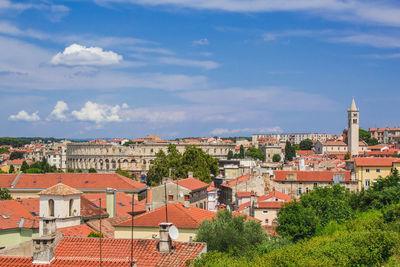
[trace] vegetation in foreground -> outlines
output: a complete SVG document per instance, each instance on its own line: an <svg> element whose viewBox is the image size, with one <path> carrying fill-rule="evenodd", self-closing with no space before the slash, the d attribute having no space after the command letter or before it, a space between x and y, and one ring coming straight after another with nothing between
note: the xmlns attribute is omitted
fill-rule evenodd
<svg viewBox="0 0 400 267"><path fill-rule="evenodd" d="M299 201L286 204L278 215L279 226L278 231L280 238L257 235L257 242L248 241L260 230L256 227L252 228L252 235L246 236L245 218L242 223L235 223L236 219L227 224L228 211L223 211L219 213L217 218L211 222L203 222L198 231L197 240L207 242L209 252L193 262L193 266L357 266L396 266L400 264L400 178L396 169L392 175L380 180L367 190L357 193L353 193L338 185L322 188L317 188L310 192L302 195ZM218 239L229 239L230 244L224 243ZM219 234L212 234L211 231L220 231Z"/></svg>

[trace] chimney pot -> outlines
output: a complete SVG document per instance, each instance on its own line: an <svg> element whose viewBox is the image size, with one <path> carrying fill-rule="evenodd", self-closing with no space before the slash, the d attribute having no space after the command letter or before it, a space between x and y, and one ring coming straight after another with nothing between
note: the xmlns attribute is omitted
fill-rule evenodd
<svg viewBox="0 0 400 267"><path fill-rule="evenodd" d="M174 224L170 223L164 222L159 224L160 239L159 242L159 252L162 253L169 253L171 249L172 245L172 243L171 239L169 235L169 231L170 227Z"/></svg>

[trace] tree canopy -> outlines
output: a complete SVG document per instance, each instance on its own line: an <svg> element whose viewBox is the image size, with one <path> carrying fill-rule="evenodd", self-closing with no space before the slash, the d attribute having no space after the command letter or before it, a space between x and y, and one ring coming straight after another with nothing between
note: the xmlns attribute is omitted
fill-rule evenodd
<svg viewBox="0 0 400 267"><path fill-rule="evenodd" d="M11 200L12 198L8 189L6 188L0 188L0 200Z"/></svg>
<svg viewBox="0 0 400 267"><path fill-rule="evenodd" d="M294 146L288 141L287 140L285 147L285 161L288 161L286 162L292 161L295 156L296 158L296 152Z"/></svg>
<svg viewBox="0 0 400 267"><path fill-rule="evenodd" d="M247 150L245 155L255 160L265 161L265 156L261 149L253 147L249 147Z"/></svg>
<svg viewBox="0 0 400 267"><path fill-rule="evenodd" d="M13 151L10 155L10 160L19 159L23 159L24 155L24 153L19 151Z"/></svg>
<svg viewBox="0 0 400 267"><path fill-rule="evenodd" d="M370 132L361 128L359 128L359 139L360 141L364 141L366 143L370 146L376 145L380 143L379 142L376 138L372 137Z"/></svg>
<svg viewBox="0 0 400 267"><path fill-rule="evenodd" d="M314 146L314 144L311 139L304 139L306 140L302 140L299 145L300 150L312 150L312 149Z"/></svg>
<svg viewBox="0 0 400 267"><path fill-rule="evenodd" d="M205 182L211 182L211 176L217 175L219 169L218 164L218 159L213 158L212 156L204 152L202 149L195 146L188 146L183 154L178 151L175 145L171 144L168 147L168 154L161 150L156 154L151 167L147 174L147 184L152 185L156 185L161 183L163 177L168 177L171 169L171 176L175 179L186 178L189 172L193 172L193 176Z"/></svg>
<svg viewBox="0 0 400 267"><path fill-rule="evenodd" d="M215 218L210 221L208 220L204 220L196 232L196 241L201 242L207 242L207 250L225 252L234 251L239 253L255 247L265 241L267 237L263 229L259 223L253 220L246 220L246 216L234 216L230 210L220 210Z"/></svg>
<svg viewBox="0 0 400 267"><path fill-rule="evenodd" d="M49 173L60 172L60 170L57 170L56 166L50 165L47 161L45 157L43 157L41 161L36 162L29 166L29 168L25 170L25 172L30 173L35 173L35 171L40 170L39 174L40 173Z"/></svg>
<svg viewBox="0 0 400 267"><path fill-rule="evenodd" d="M274 154L272 158L272 161L275 162L280 162L281 160L281 155L279 154Z"/></svg>

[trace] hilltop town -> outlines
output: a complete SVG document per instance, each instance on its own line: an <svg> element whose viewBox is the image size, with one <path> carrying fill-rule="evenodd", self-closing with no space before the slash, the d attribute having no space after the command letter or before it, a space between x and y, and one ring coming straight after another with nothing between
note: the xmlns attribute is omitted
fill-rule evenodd
<svg viewBox="0 0 400 267"><path fill-rule="evenodd" d="M330 190L339 190L346 196L351 193L362 200L364 192L371 192L388 177L397 177L400 166L400 128L386 128L359 129L360 113L354 98L348 110L348 127L340 134L315 133L269 134L253 134L252 138L224 138L216 137L164 140L156 134L136 139L99 139L82 142L64 140L56 141L31 141L21 144L10 138L1 140L10 144L1 145L0 164L0 185L1 189L0 214L0 266L29 266L33 264L49 264L53 266L97 266L101 263L105 266L183 266L189 262L196 264L215 263L210 253L216 250L213 238L208 236L213 230L204 232L208 222L218 221L221 216L230 216L261 230L260 236L291 239L291 243L303 238L286 229L285 214L290 213L290 207L295 206L320 193L329 195ZM345 215L342 220L353 219L351 215ZM290 221L300 227L302 222ZM392 198L384 204L395 202ZM312 216L324 216L317 212Z"/></svg>

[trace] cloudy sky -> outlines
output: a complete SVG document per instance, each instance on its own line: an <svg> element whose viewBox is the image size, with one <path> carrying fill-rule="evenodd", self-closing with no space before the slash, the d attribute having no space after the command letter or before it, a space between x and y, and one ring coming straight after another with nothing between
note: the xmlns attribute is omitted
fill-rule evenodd
<svg viewBox="0 0 400 267"><path fill-rule="evenodd" d="M48 136L74 138L109 137L139 137L148 134L158 134L165 138L192 136L242 136L260 132L317 132L340 133L346 126L346 111L354 95L361 112L361 128L399 125L400 75L400 2L392 0L174 0L17 1L0 0L0 136Z"/></svg>

